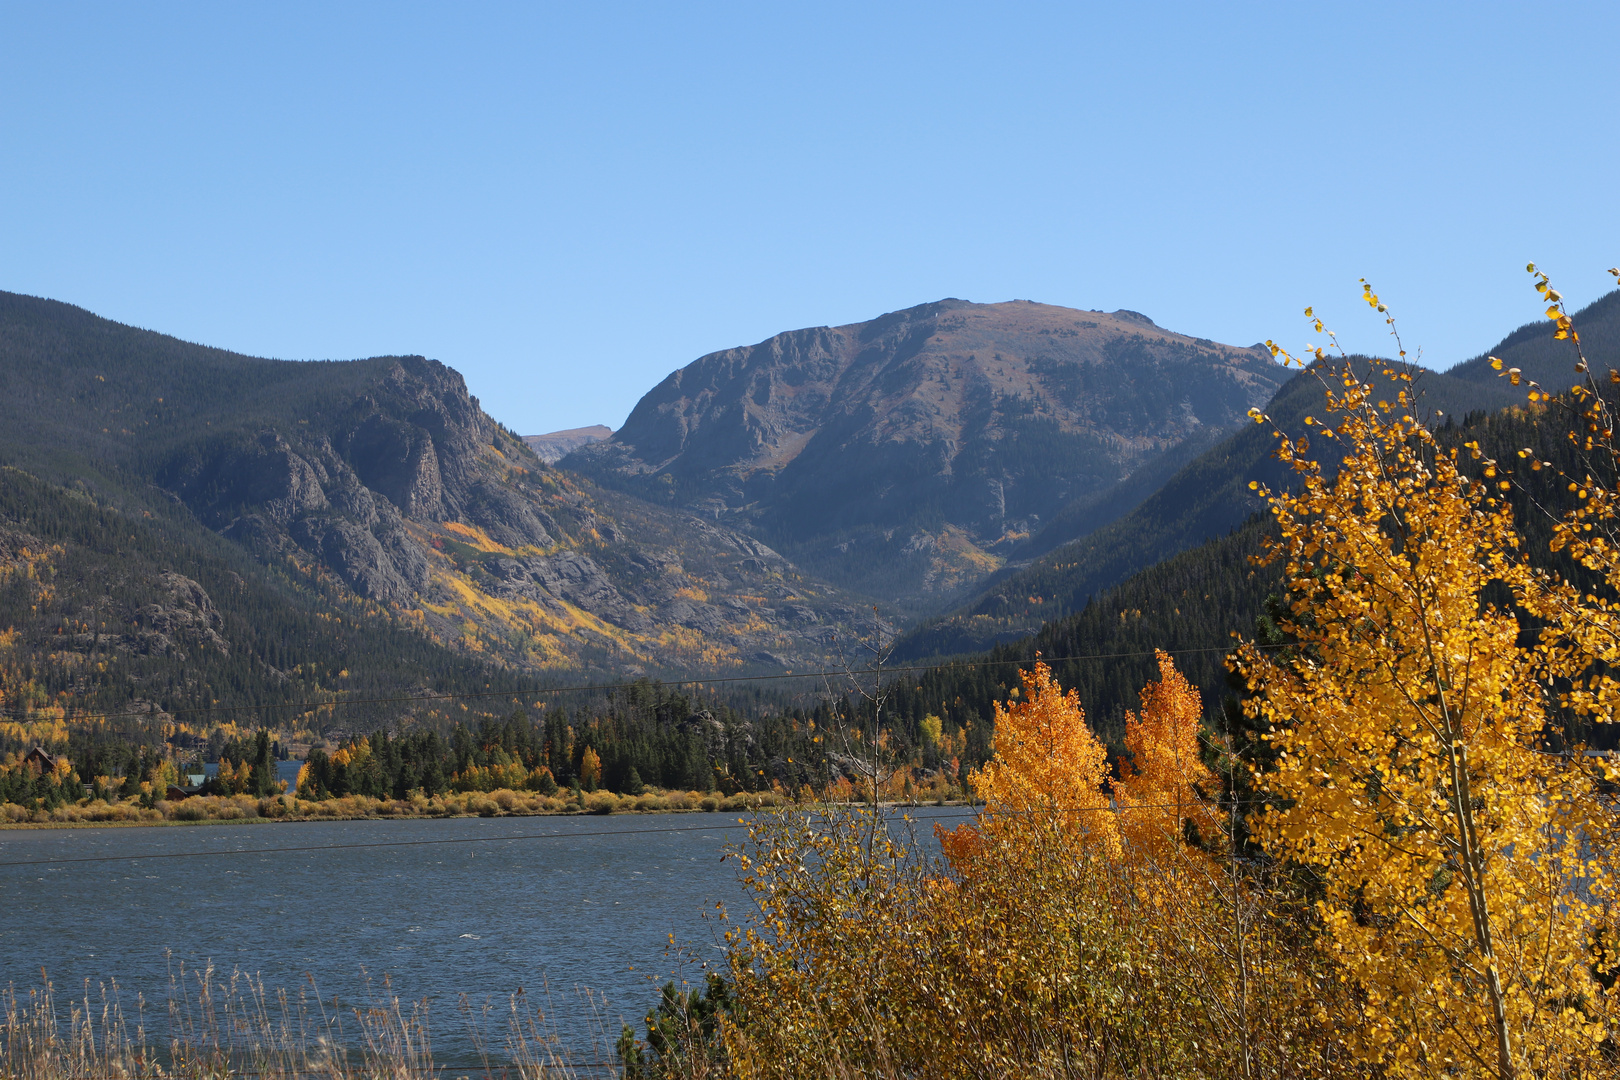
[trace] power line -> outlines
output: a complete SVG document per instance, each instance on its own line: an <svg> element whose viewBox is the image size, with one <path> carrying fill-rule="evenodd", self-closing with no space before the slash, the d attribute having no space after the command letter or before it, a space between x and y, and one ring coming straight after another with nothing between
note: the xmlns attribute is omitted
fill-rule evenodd
<svg viewBox="0 0 1620 1080"><path fill-rule="evenodd" d="M679 687L805 679L852 678L909 672L933 672L959 667L967 669L1036 663L1052 664L1083 661L1144 658L1163 652L1171 656L1231 652L1233 647L1218 647L1144 650L1104 654L1082 654L1051 658L959 661L913 665L891 665L875 668L658 681L661 686ZM512 690L337 699L323 701L215 707L178 706L164 711L172 715L207 715L278 710L311 711L361 705L420 703L543 696L571 693L607 692L640 686L641 680L619 682ZM139 712L84 713L52 719L68 722L150 717L154 710ZM1287 645L1253 645L1256 649L1271 650ZM18 713L12 719L27 719Z"/></svg>

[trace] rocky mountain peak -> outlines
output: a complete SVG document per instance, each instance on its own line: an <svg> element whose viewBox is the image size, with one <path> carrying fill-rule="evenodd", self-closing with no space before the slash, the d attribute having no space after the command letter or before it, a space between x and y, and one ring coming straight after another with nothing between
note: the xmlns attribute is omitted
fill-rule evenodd
<svg viewBox="0 0 1620 1080"><path fill-rule="evenodd" d="M909 589L948 590L995 567L998 550L1072 499L1109 487L1198 432L1235 426L1281 384L1282 371L1265 350L1235 348L1166 331L1136 311L1101 313L1027 301L986 304L947 299L886 314L865 323L787 331L756 345L713 352L674 372L644 397L612 439L580 448L563 464L641 495L748 528L835 579L858 564L857 583L889 597ZM929 545L911 542L921 531L934 538Z"/></svg>

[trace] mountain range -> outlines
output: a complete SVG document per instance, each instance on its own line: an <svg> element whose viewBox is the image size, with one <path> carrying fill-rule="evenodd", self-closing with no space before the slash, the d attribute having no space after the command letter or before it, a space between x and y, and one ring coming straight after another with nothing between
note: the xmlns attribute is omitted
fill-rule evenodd
<svg viewBox="0 0 1620 1080"><path fill-rule="evenodd" d="M515 671L638 673L784 667L827 662L831 635L870 627L871 608L803 576L791 563L758 539L677 510L646 503L547 466L517 436L488 417L456 372L421 357L384 357L341 363L296 363L246 357L118 324L57 302L0 293L0 483L19 493L1 525L16 552L50 551L77 540L60 532L55 505L69 499L135 523L162 521L174 564L189 551L230 549L229 571L238 577L280 575L305 599L320 593L380 626L410 632L485 667ZM140 623L139 607L168 593L154 580L135 588L127 602L92 603L87 592L53 587L54 604L29 603L0 617L31 656L50 651L69 627L94 621L124 632ZM37 580L51 569L17 556L9 576ZM219 611L230 603L217 578L200 592ZM92 621L83 605L103 608Z"/></svg>
<svg viewBox="0 0 1620 1080"><path fill-rule="evenodd" d="M598 424L583 427L561 430L534 436L524 436L523 441L544 463L553 464L572 451L586 445L603 440L611 436L612 430L606 426Z"/></svg>
<svg viewBox="0 0 1620 1080"><path fill-rule="evenodd" d="M1238 348L1163 330L1138 313L944 300L847 326L799 330L694 360L648 392L619 431L584 428L537 437L546 456L489 416L452 369L415 355L310 364L253 358L114 323L67 304L0 292L0 708L36 708L62 698L163 714L185 700L257 707L323 694L361 696L533 685L537 678L804 671L843 663L852 640L908 630L897 653L912 660L978 653L1088 618L1150 580L1201 581L1234 562L1216 550L1246 533L1258 508L1247 482L1283 480L1270 456L1276 429L1294 430L1322 393L1311 372L1289 374L1261 347ZM1422 407L1463 423L1523 400L1482 357L1418 378ZM1490 351L1554 388L1562 357L1535 323ZM1576 315L1594 363L1620 366L1620 292ZM1247 629L1259 599L1247 597L1197 616L1198 633ZM1185 585L1189 613L1226 590L1206 583ZM1247 422L1257 406L1274 424Z"/></svg>

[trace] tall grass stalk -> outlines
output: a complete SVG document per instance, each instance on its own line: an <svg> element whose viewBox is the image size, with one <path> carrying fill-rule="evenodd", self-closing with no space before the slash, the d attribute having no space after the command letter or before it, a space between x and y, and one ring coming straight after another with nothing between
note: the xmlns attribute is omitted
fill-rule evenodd
<svg viewBox="0 0 1620 1080"><path fill-rule="evenodd" d="M64 1000L42 971L42 986L22 992L10 985L0 990L0 1075L10 1080L226 1080L421 1080L428 1077L498 1077L504 1080L567 1080L602 1073L601 1065L610 1060L599 999L587 993L585 1002L598 1021L596 1044L585 1063L566 1054L545 1011L532 1006L521 991L496 1004L475 1005L462 997L457 1011L475 1049L476 1063L439 1064L434 1058L428 1002L403 1003L385 981L379 988L367 983L367 1000L357 1004L322 999L314 983L295 993L267 989L261 979L236 971L222 977L211 965L190 971L181 966L172 972L166 1000L155 1005L138 993L128 1005L117 982L102 983Z"/></svg>

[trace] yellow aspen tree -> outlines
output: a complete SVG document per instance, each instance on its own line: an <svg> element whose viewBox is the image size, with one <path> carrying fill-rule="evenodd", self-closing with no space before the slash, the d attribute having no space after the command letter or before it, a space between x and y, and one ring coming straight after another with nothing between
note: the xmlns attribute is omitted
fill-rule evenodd
<svg viewBox="0 0 1620 1080"><path fill-rule="evenodd" d="M601 778L601 763L600 758L594 748L587 747L582 754L580 773L582 785L590 790L594 790Z"/></svg>
<svg viewBox="0 0 1620 1080"><path fill-rule="evenodd" d="M1219 812L1206 795L1215 779L1203 762L1200 751L1202 700L1199 691L1177 670L1169 654L1156 649L1160 678L1140 691L1141 712L1127 712L1125 741L1132 760L1121 763L1121 777L1112 785L1121 831L1129 844L1156 850L1178 848L1188 839L1189 827L1206 838L1213 838L1221 827Z"/></svg>
<svg viewBox="0 0 1620 1080"><path fill-rule="evenodd" d="M1305 420L1343 462L1331 479L1309 454L1309 440L1279 436L1278 455L1298 476L1294 494L1265 491L1278 532L1265 559L1283 565L1289 605L1280 627L1300 644L1282 655L1245 645L1233 659L1254 694L1245 706L1268 727L1277 762L1255 779L1271 803L1249 823L1270 854L1314 869L1320 878L1323 946L1362 999L1359 1015L1341 1018L1356 1053L1391 1076L1478 1075L1509 1077L1597 1074L1610 1001L1590 966L1602 912L1582 884L1595 867L1579 820L1591 776L1564 757L1546 751L1547 699L1536 649L1522 647L1523 630L1512 611L1492 601L1492 587L1522 592L1534 585L1494 472L1470 480L1414 414L1409 371L1387 364L1360 371L1348 361L1323 373L1327 421ZM1376 401L1373 379L1400 389ZM1364 298L1382 314L1388 311L1368 287Z"/></svg>
<svg viewBox="0 0 1620 1080"><path fill-rule="evenodd" d="M1062 691L1045 662L1037 662L1033 670L1020 672L1020 699L1005 706L995 702L995 757L972 775L971 785L987 806L978 829L964 825L952 833L938 830L947 855L955 859L968 856L979 845L980 831L991 835L1011 829L1020 833L1033 824L1064 844L1103 843L1112 849L1117 847L1117 828L1103 785L1109 776L1107 749L1089 728L1076 690Z"/></svg>
<svg viewBox="0 0 1620 1080"><path fill-rule="evenodd" d="M829 806L758 815L750 822L750 843L735 855L754 905L746 924L725 931L735 1006L722 1021L726 1074L742 1077L1135 1077L1366 1077L1370 1072L1345 1059L1329 1016L1341 1015L1342 984L1324 977L1322 961L1273 912L1284 905L1249 895L1249 883L1224 880L1225 860L1179 840L1181 816L1172 813L1154 828L1152 846L1123 842L1118 820L1201 797L1180 764L1197 758L1197 694L1161 655L1159 680L1145 690L1134 723L1131 806L1109 804L1105 747L1088 731L1077 696L1060 688L1044 664L1024 674L1015 703L998 711L994 762L976 778L987 801L979 827L943 833L949 868L924 857L901 820L880 821L876 849L868 847L875 808Z"/></svg>
<svg viewBox="0 0 1620 1080"><path fill-rule="evenodd" d="M1620 721L1620 679L1614 675L1620 662L1620 445L1616 444L1613 399L1620 382L1620 370L1593 371L1561 294L1533 262L1527 266L1557 340L1568 340L1574 380L1567 391L1554 393L1493 357L1490 363L1516 386L1525 383L1531 408L1547 422L1562 412L1579 465L1562 471L1527 447L1509 464L1485 458L1476 442L1467 446L1476 460L1522 484L1525 473L1546 473L1554 482L1528 485L1533 494L1544 496L1548 488L1565 490L1570 505L1553 524L1550 551L1563 552L1598 579L1581 588L1550 572L1537 573L1516 595L1516 600L1543 624L1540 646L1544 682L1561 687L1557 703L1572 716L1603 725ZM1613 799L1596 784L1588 786L1580 817L1585 841L1597 851L1615 852L1620 830ZM1593 867L1586 885L1591 897L1614 906L1616 886L1612 863ZM1587 754L1578 739L1571 739L1565 753L1588 762L1594 775L1607 768L1609 780L1618 779L1613 758ZM1617 965L1612 955L1603 962L1612 971ZM1620 267L1608 272L1620 281Z"/></svg>

